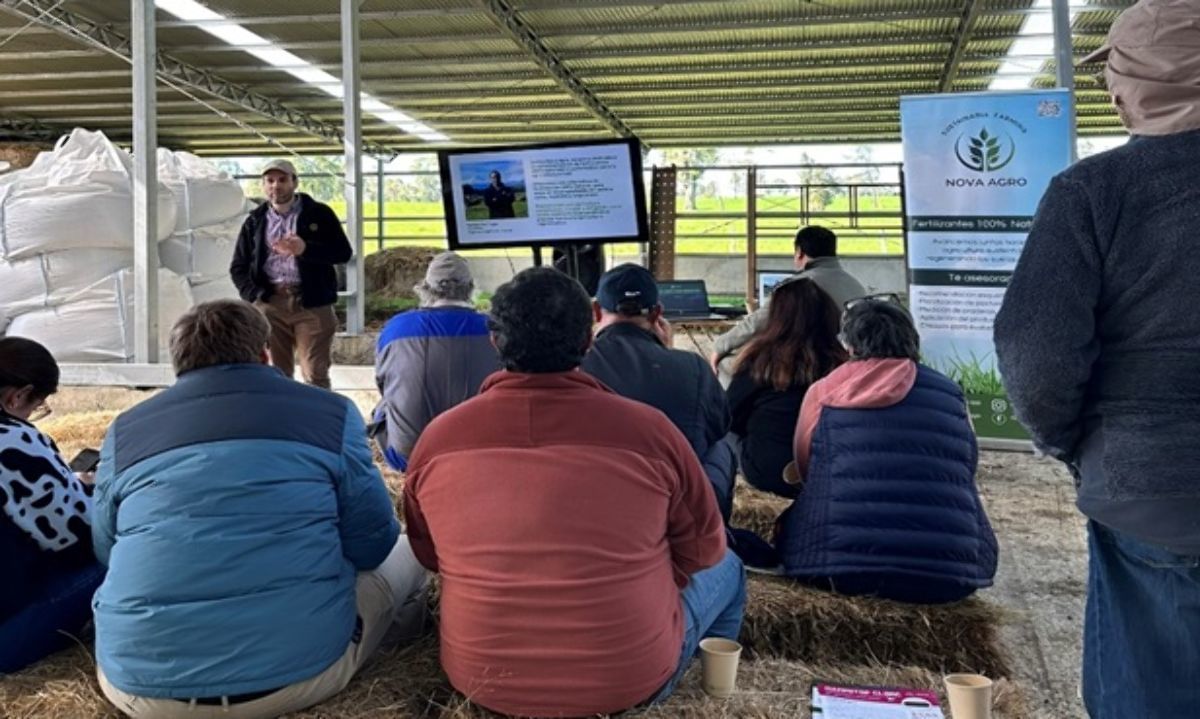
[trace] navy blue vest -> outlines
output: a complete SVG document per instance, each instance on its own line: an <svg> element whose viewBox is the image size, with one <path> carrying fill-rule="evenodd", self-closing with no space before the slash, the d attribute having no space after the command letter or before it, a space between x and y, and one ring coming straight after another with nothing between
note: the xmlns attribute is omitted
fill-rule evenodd
<svg viewBox="0 0 1200 719"><path fill-rule="evenodd" d="M875 594L905 601L953 601L991 584L997 564L997 543L976 490L977 443L968 422L963 396L958 386L942 374L919 364L916 382L908 396L895 406L875 409L824 409L813 436L808 477L800 495L780 519L777 545L787 575L833 585L835 590L849 594Z"/></svg>

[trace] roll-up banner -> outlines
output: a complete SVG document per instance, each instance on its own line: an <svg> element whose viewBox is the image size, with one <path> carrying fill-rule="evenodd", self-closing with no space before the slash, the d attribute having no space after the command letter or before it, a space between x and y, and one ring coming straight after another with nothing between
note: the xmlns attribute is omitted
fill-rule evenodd
<svg viewBox="0 0 1200 719"><path fill-rule="evenodd" d="M908 241L907 254L910 308L921 336L923 361L948 375L963 386L978 436L999 439L1027 439L1016 418L999 379L992 336L993 323L1007 285L1023 247L1040 199L1052 178L1070 164L1069 94L1066 90L1028 91L911 96L900 99Z"/></svg>

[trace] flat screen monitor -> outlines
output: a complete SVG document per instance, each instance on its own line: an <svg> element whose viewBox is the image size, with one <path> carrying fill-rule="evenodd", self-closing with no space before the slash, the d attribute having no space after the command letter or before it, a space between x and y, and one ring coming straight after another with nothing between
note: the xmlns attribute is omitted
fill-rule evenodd
<svg viewBox="0 0 1200 719"><path fill-rule="evenodd" d="M640 148L636 140L605 140L518 146L440 150L438 156L449 249L495 248L573 243L620 242L646 242L649 236Z"/></svg>
<svg viewBox="0 0 1200 719"><path fill-rule="evenodd" d="M757 271L757 300L760 305L765 304L769 299L770 294L778 284L794 276L795 272L763 271Z"/></svg>

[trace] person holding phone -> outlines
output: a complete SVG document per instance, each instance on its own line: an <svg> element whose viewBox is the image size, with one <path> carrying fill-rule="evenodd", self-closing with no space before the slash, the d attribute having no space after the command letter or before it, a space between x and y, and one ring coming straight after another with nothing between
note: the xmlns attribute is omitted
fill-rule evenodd
<svg viewBox="0 0 1200 719"><path fill-rule="evenodd" d="M19 337L0 338L0 506L0 571L7 581L7 590L0 593L0 675L13 672L73 643L69 635L80 633L91 617L90 601L105 572L94 556L89 515L92 507L91 489L70 470L53 441L32 424L50 414L46 399L57 391L60 371L51 353L37 342Z"/></svg>

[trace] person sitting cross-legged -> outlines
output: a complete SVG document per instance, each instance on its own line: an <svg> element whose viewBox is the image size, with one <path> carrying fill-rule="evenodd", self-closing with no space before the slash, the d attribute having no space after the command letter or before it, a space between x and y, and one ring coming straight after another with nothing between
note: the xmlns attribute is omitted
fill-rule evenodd
<svg viewBox="0 0 1200 719"><path fill-rule="evenodd" d="M724 528L709 481L686 439L659 410L619 396L577 368L591 341L592 307L584 289L570 277L547 267L523 271L495 292L488 326L506 369L491 376L477 396L435 418L421 436L410 460L403 503L413 549L422 564L441 575L440 636L442 666L454 687L478 705L510 715L542 717L605 715L669 696L704 636L737 637L746 595L742 565L726 548Z"/></svg>
<svg viewBox="0 0 1200 719"><path fill-rule="evenodd" d="M90 599L104 575L104 568L96 562L92 547L90 519L92 505L91 488L68 467L54 442L32 423L49 415L48 398L58 390L60 370L52 354L43 345L20 336L0 337L0 555L0 572L7 580L7 587L0 595L0 675L15 672L48 655L71 645L91 619Z"/></svg>
<svg viewBox="0 0 1200 719"><path fill-rule="evenodd" d="M171 329L170 352L178 379L173 386L119 416L104 439L96 484L93 532L96 555L110 569L94 600L98 673L102 692L128 716L245 719L273 717L314 705L341 691L391 632L394 640L415 634L423 623L427 575L415 560L367 444L364 421L354 403L334 393L297 383L266 364L270 325L261 312L244 301L217 301L194 306Z"/></svg>
<svg viewBox="0 0 1200 719"><path fill-rule="evenodd" d="M671 329L663 318L656 282L649 270L636 264L624 264L605 273L600 279L594 309L598 329L594 344L583 359L582 368L622 396L637 400L661 410L686 437L700 459L714 489L723 518L729 522L737 462L732 448L724 439L730 428L730 413L724 392L709 366L699 354L671 348Z"/></svg>
<svg viewBox="0 0 1200 719"><path fill-rule="evenodd" d="M433 258L422 281L413 288L420 301L420 308L398 314L387 322L379 336L375 363L376 379L382 398L374 417L383 424L376 431L386 459L391 468L403 471L419 435L434 417L477 393L484 379L499 368L499 358L489 340L485 315L475 310L472 298L475 287L467 261L454 252L443 252Z"/></svg>
<svg viewBox="0 0 1200 719"><path fill-rule="evenodd" d="M850 360L811 387L805 397L795 435L795 471L787 474L798 484L799 496L778 520L776 544L786 575L848 595L870 595L914 603L942 603L960 600L993 582L999 549L976 487L977 444L961 389L945 375L919 363L919 336L906 310L898 302L868 299L852 302L843 319L841 336L851 355Z"/></svg>

